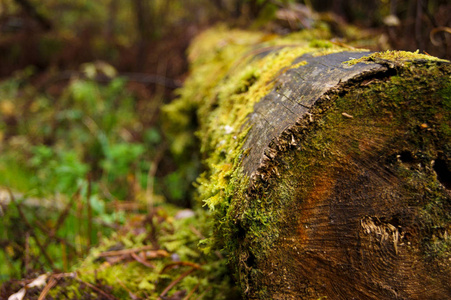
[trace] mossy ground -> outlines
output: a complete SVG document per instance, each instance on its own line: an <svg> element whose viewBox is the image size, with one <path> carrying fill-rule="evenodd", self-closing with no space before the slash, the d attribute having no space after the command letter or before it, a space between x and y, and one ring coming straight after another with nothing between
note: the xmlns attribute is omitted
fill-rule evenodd
<svg viewBox="0 0 451 300"><path fill-rule="evenodd" d="M138 215L129 218L128 224L123 227L109 238L102 241L100 245L90 250L89 254L81 264L75 267L73 272L64 274L56 273L50 276L57 279L57 283L46 293L46 299L157 299L167 297L177 297L181 299L185 297L208 299L238 299L239 295L230 277L225 258L218 253L207 255L199 250L198 243L210 231L205 225L209 217L205 209L195 212L188 210L183 211L166 204L155 209L151 216ZM36 298L42 293L41 288L27 293L28 300ZM12 283L17 289L21 287ZM183 213L189 214L183 218Z"/></svg>

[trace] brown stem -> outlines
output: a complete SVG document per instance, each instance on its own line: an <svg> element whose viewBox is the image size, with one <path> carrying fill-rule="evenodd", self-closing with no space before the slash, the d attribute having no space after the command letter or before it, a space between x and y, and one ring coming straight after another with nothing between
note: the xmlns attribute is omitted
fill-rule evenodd
<svg viewBox="0 0 451 300"><path fill-rule="evenodd" d="M87 177L88 185L86 200L87 206L87 235L88 237L87 242L88 240L87 250L90 249L91 245L93 244L92 233L93 233L92 226L93 220L92 222L93 217L92 208L90 200L91 195L92 191L92 184L91 173L89 173Z"/></svg>

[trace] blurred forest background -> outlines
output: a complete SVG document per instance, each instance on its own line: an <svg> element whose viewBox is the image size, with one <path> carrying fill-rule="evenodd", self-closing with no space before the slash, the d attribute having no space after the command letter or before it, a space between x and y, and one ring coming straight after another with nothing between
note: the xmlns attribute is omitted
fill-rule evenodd
<svg viewBox="0 0 451 300"><path fill-rule="evenodd" d="M281 0L1 0L0 6L0 282L15 278L29 277L50 270L67 270L94 245L126 223L130 213L151 214L155 207L167 202L183 208L192 208L193 183L201 170L200 160L195 151L182 152L166 132L167 121L161 113L161 107L175 97L189 71L185 52L192 38L201 31L220 22L231 26L264 31L269 34L281 34L316 27L329 31L335 42L360 46L374 50L394 49L418 51L451 60L451 3L447 0L307 0L303 1Z"/></svg>

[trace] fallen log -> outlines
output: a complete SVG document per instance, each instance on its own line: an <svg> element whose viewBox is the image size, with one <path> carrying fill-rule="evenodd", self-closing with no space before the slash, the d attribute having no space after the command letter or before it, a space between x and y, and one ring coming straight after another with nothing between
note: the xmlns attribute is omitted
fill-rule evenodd
<svg viewBox="0 0 451 300"><path fill-rule="evenodd" d="M198 181L199 199L214 212L214 233L206 247L219 247L227 253L238 283L246 299L415 299L449 299L451 294L451 96L451 63L428 56L409 52L387 52L377 53L341 47L304 36L279 38L245 32L220 30L206 33L195 41L191 49L192 73L183 89L179 100L167 108L168 115L185 126L188 121L187 112L196 110L199 125L198 134L206 171Z"/></svg>

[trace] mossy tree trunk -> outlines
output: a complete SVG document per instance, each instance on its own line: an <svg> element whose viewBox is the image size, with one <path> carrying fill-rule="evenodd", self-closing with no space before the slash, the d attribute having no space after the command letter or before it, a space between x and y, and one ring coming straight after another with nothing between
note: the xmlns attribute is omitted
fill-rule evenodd
<svg viewBox="0 0 451 300"><path fill-rule="evenodd" d="M257 47L255 43L240 55L238 61L215 73L216 87L209 80L207 89L197 80L188 81L186 89L193 88L197 90L182 95L181 101L189 101L186 94L203 94L196 103L200 126L199 132L207 171L199 180L199 196L215 213L213 245L225 250L246 299L317 299L323 297L330 299L449 299L451 294L451 131L451 64L411 52L372 53L342 49L305 51L280 65L279 61L294 51L294 46L271 46ZM267 64L278 65L277 70L265 69ZM270 72L270 80L264 75ZM263 87L268 89L261 95Z"/></svg>

